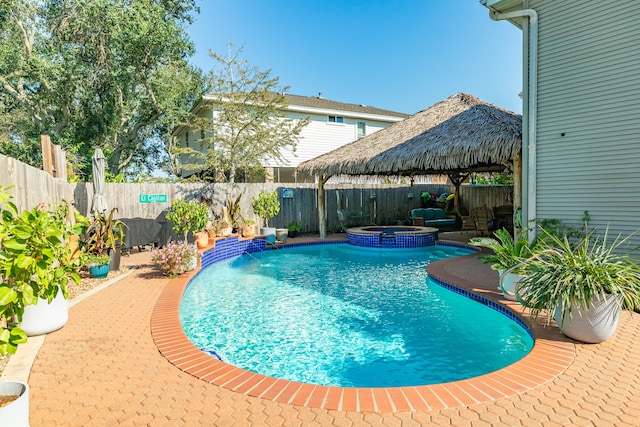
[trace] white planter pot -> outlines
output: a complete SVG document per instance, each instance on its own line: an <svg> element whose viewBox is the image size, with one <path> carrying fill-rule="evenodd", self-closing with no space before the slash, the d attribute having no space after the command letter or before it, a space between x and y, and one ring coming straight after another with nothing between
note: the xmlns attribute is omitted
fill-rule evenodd
<svg viewBox="0 0 640 427"><path fill-rule="evenodd" d="M186 271L191 271L197 269L198 257L193 257L187 265L186 267ZM194 244L188 244L191 246L196 246L195 242Z"/></svg>
<svg viewBox="0 0 640 427"><path fill-rule="evenodd" d="M501 272L499 278L500 282L499 287L505 298L509 300L516 301L517 299L515 294L516 288L519 282L527 276L520 275L515 273L507 273Z"/></svg>
<svg viewBox="0 0 640 427"><path fill-rule="evenodd" d="M270 235L276 235L276 228L274 227L262 227L264 228L260 228L260 234L265 236Z"/></svg>
<svg viewBox="0 0 640 427"><path fill-rule="evenodd" d="M186 267L188 272L196 269L197 267L197 257L195 257L191 260L190 259L189 265L188 263Z"/></svg>
<svg viewBox="0 0 640 427"><path fill-rule="evenodd" d="M576 303L572 304L570 319L568 308L565 311L564 318L561 317L561 310L559 306L556 306L554 317L563 334L573 339L587 343L598 343L606 340L614 334L618 324L620 311L621 311L620 302L621 296L617 297L613 295L605 294L599 299L591 300L591 306L586 310L579 307Z"/></svg>
<svg viewBox="0 0 640 427"><path fill-rule="evenodd" d="M29 388L27 384L17 381L0 381L0 395L20 396L8 405L0 408L0 424L15 427L29 427Z"/></svg>
<svg viewBox="0 0 640 427"><path fill-rule="evenodd" d="M28 336L33 336L45 334L62 328L66 323L68 319L68 301L65 299L61 289L59 289L58 293L54 299L50 303L45 299L40 298L37 304L31 305L25 307L22 321L20 327L25 331Z"/></svg>
<svg viewBox="0 0 640 427"><path fill-rule="evenodd" d="M276 236L277 240L283 243L287 240L288 234L288 229L284 228L280 229L276 229Z"/></svg>

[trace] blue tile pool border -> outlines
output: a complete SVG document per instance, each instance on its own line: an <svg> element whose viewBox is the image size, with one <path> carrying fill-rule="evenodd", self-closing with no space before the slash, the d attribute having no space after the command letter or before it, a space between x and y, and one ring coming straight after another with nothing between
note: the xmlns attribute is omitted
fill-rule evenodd
<svg viewBox="0 0 640 427"><path fill-rule="evenodd" d="M436 284L461 295L471 299L497 311L510 319L527 331L531 338L535 340L533 332L525 322L514 312L498 303L474 293L465 289L460 288L435 277L429 274L429 280L433 281Z"/></svg>

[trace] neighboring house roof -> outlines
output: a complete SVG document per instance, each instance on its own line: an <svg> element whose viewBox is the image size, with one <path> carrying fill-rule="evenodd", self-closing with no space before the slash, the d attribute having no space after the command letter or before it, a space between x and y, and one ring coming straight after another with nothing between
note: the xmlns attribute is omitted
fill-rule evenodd
<svg viewBox="0 0 640 427"><path fill-rule="evenodd" d="M469 94L458 93L400 122L327 153L302 163L296 169L304 173L329 176L341 174L360 175L395 175L444 174L452 172L487 171L496 171L504 169L521 149L522 141L522 119L520 115L489 104Z"/></svg>
<svg viewBox="0 0 640 427"><path fill-rule="evenodd" d="M325 99L320 96L310 97L297 95L285 94L285 98L288 104L287 111L309 114L339 115L345 117L366 119L387 122L394 122L401 121L411 115L403 113L368 106L346 103ZM210 94L205 94L194 105L191 110L192 114L197 115L208 104L215 100L214 96ZM173 130L172 136L178 136L183 134L189 127L181 124Z"/></svg>
<svg viewBox="0 0 640 427"><path fill-rule="evenodd" d="M317 110L347 113L353 113L352 115L359 117L368 116L385 116L405 119L411 115L403 113L362 105L345 103L326 99L320 96L311 97L295 95L285 94L285 98L289 106L289 110L293 111L298 110L309 112L313 112Z"/></svg>

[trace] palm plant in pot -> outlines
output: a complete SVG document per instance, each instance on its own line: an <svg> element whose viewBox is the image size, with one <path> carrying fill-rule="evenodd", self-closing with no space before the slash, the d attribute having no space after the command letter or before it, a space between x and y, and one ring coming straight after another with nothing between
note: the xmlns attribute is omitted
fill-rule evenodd
<svg viewBox="0 0 640 427"><path fill-rule="evenodd" d="M125 234L124 230L125 224L121 221L114 218L117 208L113 208L108 215L96 211L93 215L93 219L87 228L84 249L87 255L87 264L89 264L90 272L93 268L92 274L98 274L93 277L106 277L103 273L106 264L107 271L119 269L120 249ZM96 266L104 266L101 268L96 268Z"/></svg>
<svg viewBox="0 0 640 427"><path fill-rule="evenodd" d="M261 228L260 233L263 235L275 235L276 231L275 227L269 227L268 220L278 214L280 210L280 205L277 191L270 193L260 192L258 196L252 200L252 206L255 214L264 220L265 227Z"/></svg>
<svg viewBox="0 0 640 427"><path fill-rule="evenodd" d="M636 260L631 255L637 248L627 250L630 236L623 238L619 235L613 240L609 239L608 227L603 236L596 235L594 229L578 241L573 243L567 235L559 236L542 228L542 235L533 257L522 265L526 277L518 286L516 293L519 299L535 318L542 312L546 312L546 324L549 325L554 318L563 333L571 338L588 343L597 343L608 339L615 333L621 308L635 310L640 309L640 268Z"/></svg>
<svg viewBox="0 0 640 427"><path fill-rule="evenodd" d="M520 274L522 271L516 267L532 255L532 248L524 232L519 233L519 236L514 240L508 230L503 228L496 231L494 234L496 238L486 237L479 237L473 238L468 242L474 246L487 248L492 250L492 253L479 255L478 258L485 263L491 264L491 268L498 271L499 275L499 288L507 299L512 300L516 300L515 292L517 284L524 279L524 275Z"/></svg>

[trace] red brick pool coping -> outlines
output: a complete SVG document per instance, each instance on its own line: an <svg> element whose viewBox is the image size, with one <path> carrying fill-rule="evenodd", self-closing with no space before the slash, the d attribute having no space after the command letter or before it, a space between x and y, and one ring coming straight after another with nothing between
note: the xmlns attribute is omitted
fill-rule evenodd
<svg viewBox="0 0 640 427"><path fill-rule="evenodd" d="M575 344L550 328L542 328L523 313L519 304L503 299L498 291L487 286L483 287L472 281L455 274L457 263L461 267L475 255L433 263L428 269L429 274L447 283L478 294L504 305L522 318L532 329L535 339L533 349L522 359L506 367L491 373L469 379L433 385L387 388L346 388L306 384L279 379L251 372L220 361L198 349L187 337L180 325L179 308L181 299L189 280L197 274L197 270L168 281L154 308L151 319L151 333L159 352L171 363L184 372L202 380L243 394L281 403L321 409L363 412L429 411L473 405L516 395L537 387L551 380L563 372L575 359Z"/></svg>

